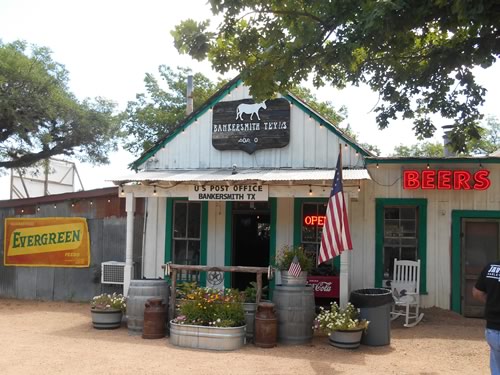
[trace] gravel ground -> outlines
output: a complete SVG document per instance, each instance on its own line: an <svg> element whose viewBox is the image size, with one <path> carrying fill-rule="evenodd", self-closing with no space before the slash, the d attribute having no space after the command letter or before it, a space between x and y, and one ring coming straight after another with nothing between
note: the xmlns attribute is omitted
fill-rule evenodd
<svg viewBox="0 0 500 375"><path fill-rule="evenodd" d="M363 345L355 350L338 349L328 345L326 337L315 336L311 344L296 346L281 345L270 349L258 348L251 344L233 352L217 352L177 348L170 344L168 338L147 341L138 336L130 336L125 324L118 330L97 330L92 328L88 304L0 299L0 336L2 343L0 358L0 374L13 374L194 374L354 374L489 374L489 356L488 347L484 339L484 321L476 319L466 319L455 313L435 308L424 310L424 320L415 328L403 328L401 319L392 323L390 345L377 347Z"/></svg>

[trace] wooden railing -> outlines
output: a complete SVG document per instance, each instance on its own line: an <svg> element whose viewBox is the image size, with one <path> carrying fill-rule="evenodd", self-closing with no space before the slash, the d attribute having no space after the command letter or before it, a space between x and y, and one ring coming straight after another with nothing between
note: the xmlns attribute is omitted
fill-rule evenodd
<svg viewBox="0 0 500 375"><path fill-rule="evenodd" d="M268 279L272 279L274 274L274 269L270 267L230 266L220 266L218 267L214 266L192 265L185 265L168 263L161 266L165 270L165 274L171 278L171 289L169 305L169 320L174 318L176 299L177 272L187 271L210 272L228 272L251 273L256 274L257 289L256 296L256 303L259 303L262 296L262 275L266 272Z"/></svg>

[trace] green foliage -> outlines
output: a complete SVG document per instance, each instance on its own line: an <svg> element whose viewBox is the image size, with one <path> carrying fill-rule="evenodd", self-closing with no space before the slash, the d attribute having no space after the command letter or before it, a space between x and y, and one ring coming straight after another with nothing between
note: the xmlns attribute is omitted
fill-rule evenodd
<svg viewBox="0 0 500 375"><path fill-rule="evenodd" d="M256 302L257 290L257 283L255 282L250 282L250 285L242 292L242 296L244 300L245 303L254 303ZM262 299L265 299L267 295L268 286L266 286L262 288Z"/></svg>
<svg viewBox="0 0 500 375"><path fill-rule="evenodd" d="M196 281L192 282L181 282L177 284L176 295L176 299L186 299L188 294L190 294L198 286Z"/></svg>
<svg viewBox="0 0 500 375"><path fill-rule="evenodd" d="M199 60L207 57L215 70L223 74L233 69L240 72L245 83L251 87L251 93L257 101L271 97L275 93L288 91L294 86L311 77L316 88L328 84L341 88L347 85L364 83L381 96L376 109L378 126L383 130L393 119L413 119L415 134L422 138L430 138L436 129L429 114L436 113L453 120L455 126L451 139L456 152L467 152L469 141L479 137L480 106L484 103L485 89L476 82L472 70L474 66L490 67L500 55L499 36L500 14L496 0L459 1L411 0L378 1L374 0L339 0L299 2L295 1L243 0L239 1L211 0L212 13L223 17L223 22L214 31L210 29L209 21L199 23L189 20L181 22L172 33L177 49Z"/></svg>
<svg viewBox="0 0 500 375"><path fill-rule="evenodd" d="M126 309L126 298L121 294L113 293L112 295L104 293L94 297L91 301L91 308L97 310L109 310L116 309L120 310L125 313Z"/></svg>
<svg viewBox="0 0 500 375"><path fill-rule="evenodd" d="M489 154L494 152L500 148L500 123L495 116L488 116L485 122L479 130L481 138L477 140L473 138L469 143L467 152L463 153L464 155L481 154ZM401 157L444 157L444 145L438 142L433 143L429 142L423 142L407 146L401 144L395 147L394 151L390 156Z"/></svg>
<svg viewBox="0 0 500 375"><path fill-rule="evenodd" d="M444 157L444 149L443 144L438 142L434 143L428 142L423 142L407 146L402 144L395 147L393 154L390 156L399 157Z"/></svg>
<svg viewBox="0 0 500 375"><path fill-rule="evenodd" d="M222 327L237 327L245 324L244 310L240 298L239 291L231 289L219 290L207 288L196 288L186 295L186 300L180 306L180 315L174 319L174 323L183 324Z"/></svg>
<svg viewBox="0 0 500 375"><path fill-rule="evenodd" d="M126 109L121 116L123 128L129 136L124 145L125 149L135 154L140 154L154 145L157 141L165 136L180 122L186 117L186 103L187 77L192 72L188 69L179 67L176 71L162 64L159 68L159 80L152 74L146 73L144 80L146 93L136 94L136 101L129 101ZM193 77L193 100L195 109L209 99L224 82L220 81L216 84L200 73L195 73Z"/></svg>
<svg viewBox="0 0 500 375"><path fill-rule="evenodd" d="M295 256L297 256L299 264L300 264L302 271L307 272L311 271L313 267L313 259L306 254L302 246L295 246L283 245L276 255L276 265L278 269L288 271L289 268Z"/></svg>
<svg viewBox="0 0 500 375"><path fill-rule="evenodd" d="M118 118L112 114L115 108L113 103L102 98L91 100L78 101L67 89L68 73L63 65L52 60L50 49L33 45L28 47L27 43L19 41L4 45L0 40L0 168L21 168L31 166L38 162L56 155L74 156L80 160L98 164L108 163L107 153L116 148L117 137L121 136Z"/></svg>
<svg viewBox="0 0 500 375"><path fill-rule="evenodd" d="M341 309L335 301L330 304L330 309L325 309L324 307L320 307L320 311L314 321L314 329L329 335L334 331L343 330L350 330L367 329L370 322L365 319L360 319L358 310L349 302L344 309Z"/></svg>

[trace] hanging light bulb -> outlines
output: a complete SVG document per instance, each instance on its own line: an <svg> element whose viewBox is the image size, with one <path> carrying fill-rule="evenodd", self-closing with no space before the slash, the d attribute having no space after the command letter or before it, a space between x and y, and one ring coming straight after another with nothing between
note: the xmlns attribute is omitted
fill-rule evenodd
<svg viewBox="0 0 500 375"><path fill-rule="evenodd" d="M379 168L379 164L377 162L376 164L376 168L378 169Z"/></svg>
<svg viewBox="0 0 500 375"><path fill-rule="evenodd" d="M124 193L124 189L123 185L121 185L121 189L120 193L123 197Z"/></svg>
<svg viewBox="0 0 500 375"><path fill-rule="evenodd" d="M428 162L426 168L429 169L430 167L429 163Z"/></svg>
<svg viewBox="0 0 500 375"><path fill-rule="evenodd" d="M310 185L309 194L311 196L313 194L311 186Z"/></svg>
<svg viewBox="0 0 500 375"><path fill-rule="evenodd" d="M154 186L153 195L156 196L157 196L157 191L156 186Z"/></svg>
<svg viewBox="0 0 500 375"><path fill-rule="evenodd" d="M360 189L360 185L358 185L358 192L360 192L361 188Z"/></svg>

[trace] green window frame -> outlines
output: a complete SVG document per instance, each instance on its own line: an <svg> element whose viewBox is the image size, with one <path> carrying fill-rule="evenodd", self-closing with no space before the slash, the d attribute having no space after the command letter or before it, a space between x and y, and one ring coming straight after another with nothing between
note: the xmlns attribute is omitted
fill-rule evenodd
<svg viewBox="0 0 500 375"><path fill-rule="evenodd" d="M391 206L403 207L407 206L417 207L419 213L418 228L418 238L417 253L421 263L420 291L421 294L427 294L426 280L427 248L427 199L412 198L408 199L388 198L377 198L376 202L375 217L376 215L375 230L375 287L383 287L383 283L384 235L384 211L386 207Z"/></svg>
<svg viewBox="0 0 500 375"><path fill-rule="evenodd" d="M294 228L293 241L295 246L298 246L302 244L302 208L304 203L328 204L328 198L295 198L294 203L294 220L293 218ZM333 264L336 269L340 274L340 257L338 256L334 258Z"/></svg>
<svg viewBox="0 0 500 375"><path fill-rule="evenodd" d="M172 261L173 243L174 203L180 201L188 201L188 198L167 198L166 207L165 249L165 263ZM200 240L200 265L207 265L207 245L208 223L208 202L201 202L201 217ZM200 277L200 286L206 286L206 272L201 272Z"/></svg>

